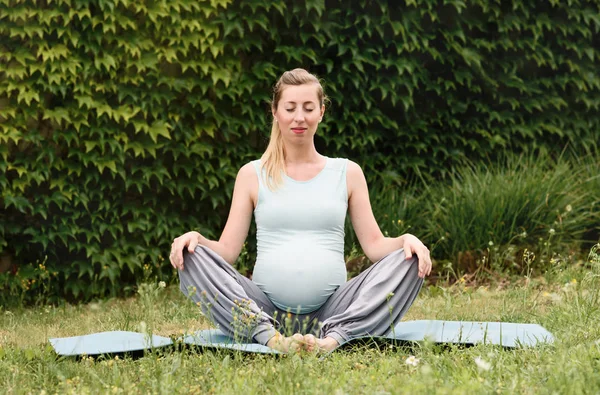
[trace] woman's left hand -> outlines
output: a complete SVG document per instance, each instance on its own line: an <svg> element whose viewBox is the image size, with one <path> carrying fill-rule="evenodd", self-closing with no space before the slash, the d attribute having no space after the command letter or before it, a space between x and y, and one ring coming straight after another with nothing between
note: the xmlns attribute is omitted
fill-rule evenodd
<svg viewBox="0 0 600 395"><path fill-rule="evenodd" d="M407 259L411 258L415 253L418 258L418 266L419 270L418 275L421 278L423 278L431 273L432 265L429 249L416 237L410 234L403 234L403 246L406 258Z"/></svg>

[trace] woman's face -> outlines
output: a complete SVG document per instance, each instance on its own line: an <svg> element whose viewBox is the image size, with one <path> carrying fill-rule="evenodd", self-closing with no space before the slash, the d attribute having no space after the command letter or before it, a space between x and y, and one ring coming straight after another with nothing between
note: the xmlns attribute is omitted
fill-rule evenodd
<svg viewBox="0 0 600 395"><path fill-rule="evenodd" d="M306 84L302 85L286 86L282 92L277 108L273 112L273 114L285 141L296 143L311 141L316 132L319 123L324 113L324 106L320 106L318 97L316 84Z"/></svg>

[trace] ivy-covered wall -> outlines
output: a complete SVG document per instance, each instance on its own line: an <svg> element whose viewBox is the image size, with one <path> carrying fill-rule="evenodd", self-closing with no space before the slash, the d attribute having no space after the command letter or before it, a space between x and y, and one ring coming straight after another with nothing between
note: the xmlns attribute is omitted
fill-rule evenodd
<svg viewBox="0 0 600 395"><path fill-rule="evenodd" d="M383 171L393 171L401 181L421 173L442 177L458 160L492 157L497 151L543 149L559 151L568 146L580 153L597 147L600 130L600 59L600 4L596 1L457 1L409 0L404 1L154 0L0 0L0 248L5 270L27 270L27 265L46 256L44 268L55 274L51 287L56 294L86 298L120 293L144 272L144 265L161 268L173 237L193 228L217 238L226 217L235 173L242 164L259 156L266 144L270 127L268 102L272 85L284 70L303 66L321 77L332 102L321 127L318 146L328 156L346 156L363 165L371 182Z"/></svg>

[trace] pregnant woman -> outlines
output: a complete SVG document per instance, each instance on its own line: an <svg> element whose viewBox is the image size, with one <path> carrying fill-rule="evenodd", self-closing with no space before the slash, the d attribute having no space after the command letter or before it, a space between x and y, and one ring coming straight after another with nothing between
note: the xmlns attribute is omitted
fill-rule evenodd
<svg viewBox="0 0 600 395"><path fill-rule="evenodd" d="M404 315L415 299L422 285L423 279L432 270L429 249L413 235L405 234L398 237L384 237L372 213L366 180L359 165L346 159L322 156L315 148L314 137L324 114L326 98L319 80L302 68L283 73L274 88L272 106L273 121L269 145L261 158L243 166L237 174L229 217L219 241L209 240L194 230L174 239L169 260L179 272L181 290L199 305L204 313L225 333L242 341L253 341L284 352L299 350L331 350L354 337L369 335L384 335ZM375 264L347 282L344 258L344 224L347 211L364 254ZM257 258L251 280L238 273L233 267L247 236L253 213L257 228Z"/></svg>

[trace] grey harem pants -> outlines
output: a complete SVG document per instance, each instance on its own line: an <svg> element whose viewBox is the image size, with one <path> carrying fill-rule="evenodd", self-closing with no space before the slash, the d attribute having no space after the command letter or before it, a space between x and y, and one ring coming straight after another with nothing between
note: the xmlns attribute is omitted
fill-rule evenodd
<svg viewBox="0 0 600 395"><path fill-rule="evenodd" d="M418 264L416 258L406 260L403 249L392 252L357 276L340 286L318 310L307 314L295 314L277 308L257 285L237 271L215 252L204 246L197 246L193 255L184 250L184 270L179 271L181 291L201 307L204 314L225 333L242 342L257 342L264 345L279 331L288 336L297 332L304 334L312 333L322 338L330 336L342 344L355 337L385 335L398 322L412 304L421 288L423 280L418 277Z"/></svg>

